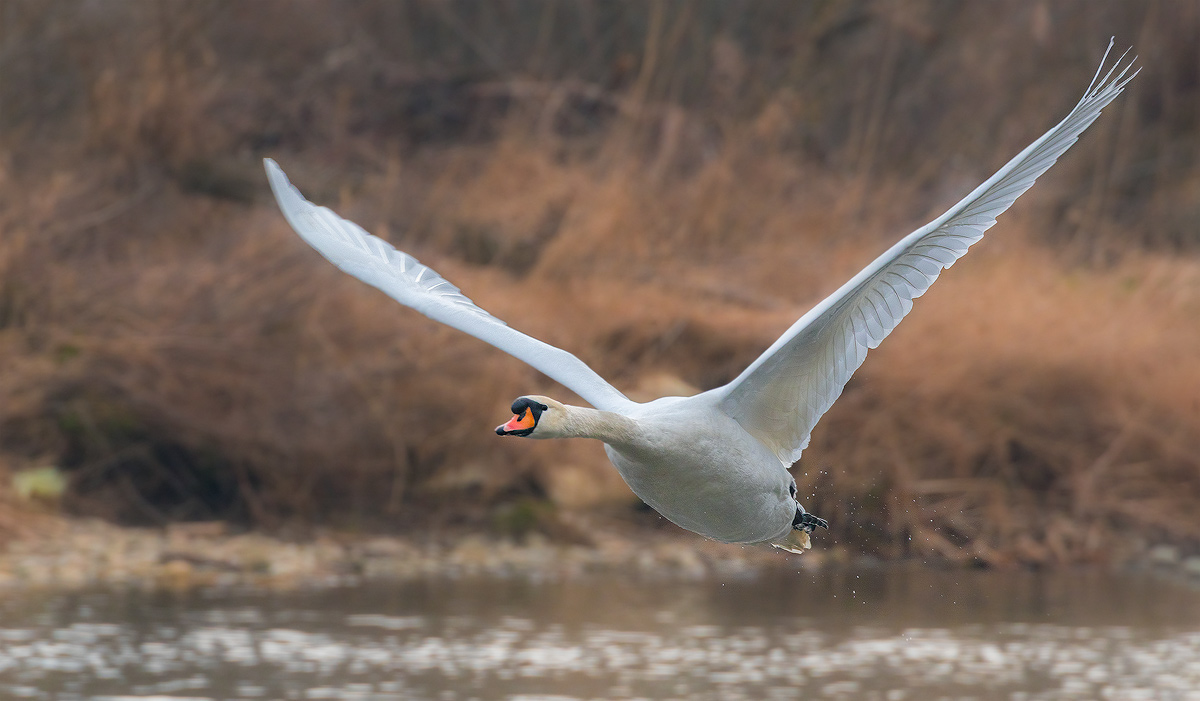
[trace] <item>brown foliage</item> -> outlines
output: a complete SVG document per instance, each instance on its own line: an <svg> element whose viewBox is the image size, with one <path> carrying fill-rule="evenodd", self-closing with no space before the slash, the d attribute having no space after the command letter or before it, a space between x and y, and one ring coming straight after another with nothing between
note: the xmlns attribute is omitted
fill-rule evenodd
<svg viewBox="0 0 1200 701"><path fill-rule="evenodd" d="M565 510L630 504L597 445L499 441L490 430L517 394L562 391L519 362L406 310L325 264L290 233L268 196L258 160L276 156L303 191L430 263L500 318L582 357L621 388L712 387L731 379L801 313L900 235L950 204L1070 109L1114 27L1141 53L1145 72L1085 137L928 296L856 376L795 471L839 541L882 554L927 553L994 563L1071 561L1120 551L1125 534L1200 543L1200 522L1190 507L1200 496L1200 266L1194 258L1200 209L1199 11L1189 3L907 5L901 16L882 3L509 2L491 3L7 3L0 21L0 456L13 466L48 458L71 471L70 509L134 522L229 517L267 526L320 523L357 527L496 526L498 514L545 515L547 499Z"/></svg>

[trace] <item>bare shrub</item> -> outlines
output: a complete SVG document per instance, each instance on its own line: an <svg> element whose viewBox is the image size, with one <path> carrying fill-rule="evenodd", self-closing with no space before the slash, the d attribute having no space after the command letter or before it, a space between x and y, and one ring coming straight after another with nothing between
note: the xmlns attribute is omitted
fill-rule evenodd
<svg viewBox="0 0 1200 701"><path fill-rule="evenodd" d="M1147 69L1128 93L968 258L949 272L854 379L795 470L814 510L833 521L838 542L890 556L918 554L995 564L1064 562L1114 556L1135 536L1200 544L1200 523L1189 508L1200 492L1196 246L1198 9L1188 4L914 4L898 15L880 3L510 2L487 3L112 3L8 2L0 14L0 458L11 467L50 457L72 474L67 509L132 522L222 518L267 526L540 529L579 539L561 514L581 508L629 509L598 446L502 442L489 431L519 393L564 391L517 361L408 311L326 265L289 232L265 191L259 157L276 156L305 192L430 263L502 319L579 355L621 387L707 388L730 380L801 313L900 235L960 197L1071 106L1112 27L1129 28Z"/></svg>

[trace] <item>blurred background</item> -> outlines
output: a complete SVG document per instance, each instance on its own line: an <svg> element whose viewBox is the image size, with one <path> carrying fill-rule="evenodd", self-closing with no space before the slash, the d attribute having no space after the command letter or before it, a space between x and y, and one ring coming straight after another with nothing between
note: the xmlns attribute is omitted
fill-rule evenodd
<svg viewBox="0 0 1200 701"><path fill-rule="evenodd" d="M1200 3L1167 1L581 0L274 1L0 0L0 697L36 699L286 699L577 701L584 699L1194 699L1200 684L1200 86ZM522 393L571 394L517 360L409 310L330 266L288 229L267 188L261 158L275 158L303 192L432 265L500 319L577 355L635 399L696 392L730 381L799 316L901 237L943 212L1068 113L1088 84L1112 35L1119 53L1131 45L1143 71L1080 140L925 297L856 374L794 468L805 506L832 522L803 557L709 542L672 526L631 495L596 443L499 440L492 430Z"/></svg>
<svg viewBox="0 0 1200 701"><path fill-rule="evenodd" d="M926 297L856 375L794 470L807 506L833 524L820 549L991 566L1109 562L1160 544L1200 547L1200 13L1188 2L678 2L525 1L299 2L5 1L0 17L0 539L21 533L29 500L42 494L57 512L134 526L213 520L268 532L471 533L587 544L606 527L634 533L675 529L630 495L595 443L499 441L491 430L521 393L570 394L518 361L404 308L331 267L290 232L269 194L260 159L274 157L302 191L437 268L483 306L522 330L573 352L636 399L698 391L728 382L801 314L901 236L941 213L1068 112L1089 82L1112 34L1119 52L1132 45L1143 72L1074 147Z"/></svg>

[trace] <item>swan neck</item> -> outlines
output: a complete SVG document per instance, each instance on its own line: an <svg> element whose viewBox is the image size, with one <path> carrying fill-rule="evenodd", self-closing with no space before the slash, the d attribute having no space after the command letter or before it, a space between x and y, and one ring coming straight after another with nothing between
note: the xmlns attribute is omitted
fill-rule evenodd
<svg viewBox="0 0 1200 701"><path fill-rule="evenodd" d="M636 427L635 423L629 418L617 413L589 408L565 405L566 411L561 429L563 437L593 438L612 444L626 444L632 440Z"/></svg>

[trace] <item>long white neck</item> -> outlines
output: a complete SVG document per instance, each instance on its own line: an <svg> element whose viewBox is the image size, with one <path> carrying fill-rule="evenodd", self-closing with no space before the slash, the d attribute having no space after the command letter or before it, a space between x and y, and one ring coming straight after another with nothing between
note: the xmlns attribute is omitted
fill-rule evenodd
<svg viewBox="0 0 1200 701"><path fill-rule="evenodd" d="M531 437L556 438L576 437L597 439L609 444L620 445L629 444L635 438L637 426L634 421L620 414L584 407L561 405L563 413L550 425L545 427L546 431L538 431Z"/></svg>

